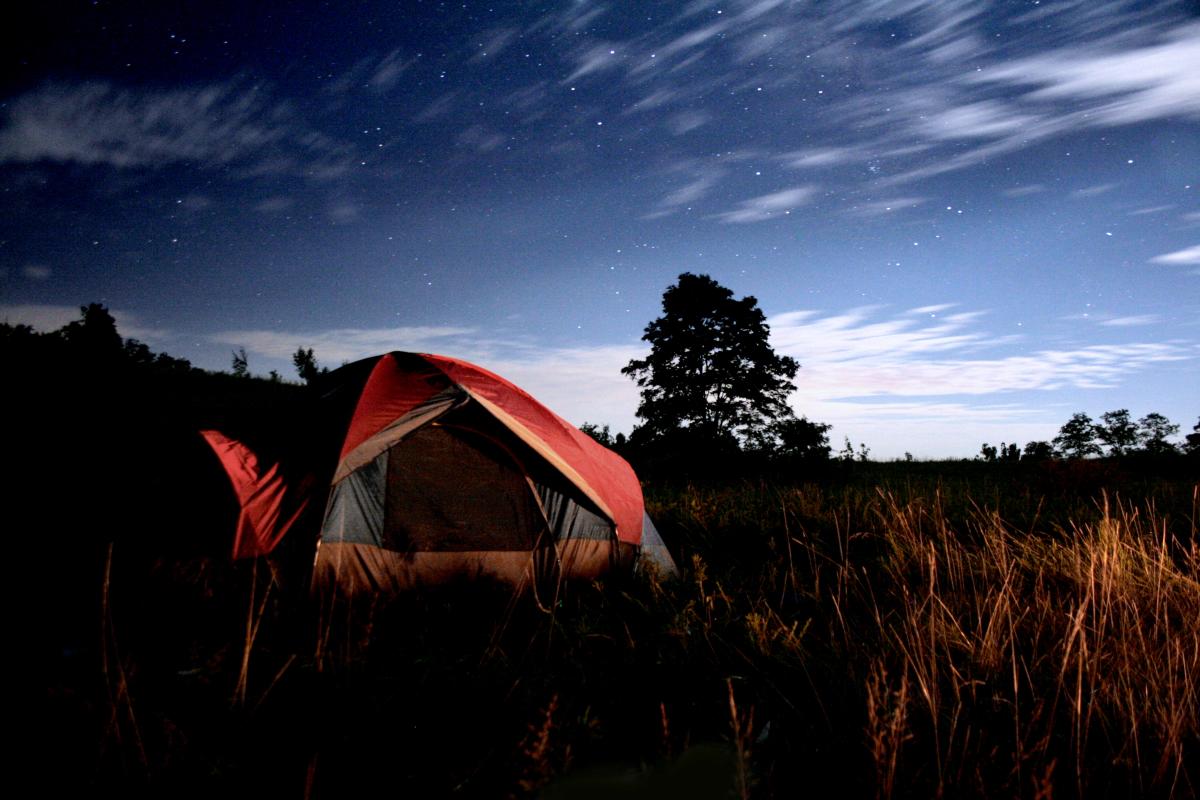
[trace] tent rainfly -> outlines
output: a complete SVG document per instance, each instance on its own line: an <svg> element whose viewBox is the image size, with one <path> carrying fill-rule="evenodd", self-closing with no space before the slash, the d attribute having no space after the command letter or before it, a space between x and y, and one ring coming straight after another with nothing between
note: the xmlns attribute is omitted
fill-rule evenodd
<svg viewBox="0 0 1200 800"><path fill-rule="evenodd" d="M270 552L291 531L316 516L304 513L329 482L313 576L314 588L333 586L345 592L397 592L456 579L486 577L520 586L547 578L592 578L619 567L650 564L663 573L676 574L676 567L644 509L640 483L629 464L503 378L468 362L438 355L393 352L351 364L330 374L322 386L323 418L314 424L332 427L341 452L330 454L322 477L290 487L275 465L262 465L246 446L215 431L202 431L228 473L241 506L234 556L250 557Z"/></svg>

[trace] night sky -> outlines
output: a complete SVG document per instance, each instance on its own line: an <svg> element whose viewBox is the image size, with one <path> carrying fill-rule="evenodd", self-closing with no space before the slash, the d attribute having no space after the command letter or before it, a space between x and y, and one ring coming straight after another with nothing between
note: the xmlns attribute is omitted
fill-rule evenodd
<svg viewBox="0 0 1200 800"><path fill-rule="evenodd" d="M679 272L708 273L739 295L754 294L768 316L776 349L800 360L796 412L833 424L832 441L866 442L875 457L973 456L981 443L1052 438L1071 413L1128 408L1135 418L1156 410L1190 431L1200 410L1200 8L1196 2L951 2L947 0L742 1L672 3L222 3L36 3L31 24L7 26L0 64L0 318L53 330L94 300L110 306L123 334L209 369L229 369L231 349L246 348L252 373L294 375L289 355L304 345L326 366L397 348L467 357L516 381L570 420L632 428L638 394L619 367L645 351L639 337Z"/></svg>

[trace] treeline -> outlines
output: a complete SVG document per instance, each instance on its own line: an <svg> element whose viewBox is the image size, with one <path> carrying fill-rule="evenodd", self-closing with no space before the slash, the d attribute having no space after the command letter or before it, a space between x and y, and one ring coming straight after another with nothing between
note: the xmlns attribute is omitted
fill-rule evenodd
<svg viewBox="0 0 1200 800"><path fill-rule="evenodd" d="M1127 408L1104 412L1097 422L1084 412L1077 412L1061 427L1058 435L1051 441L1036 440L1028 442L1023 449L1018 444L1001 442L999 447L984 442L977 459L987 462L1045 461L1053 458L1078 459L1101 456L1120 457L1132 455L1153 456L1172 456L1181 452L1200 453L1200 420L1181 446L1168 440L1179 433L1180 427L1160 413L1152 412L1135 421Z"/></svg>

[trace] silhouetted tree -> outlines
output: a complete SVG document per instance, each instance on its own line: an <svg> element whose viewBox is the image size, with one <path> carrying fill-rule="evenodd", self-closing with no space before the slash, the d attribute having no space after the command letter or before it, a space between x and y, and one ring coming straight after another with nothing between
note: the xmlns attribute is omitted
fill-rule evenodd
<svg viewBox="0 0 1200 800"><path fill-rule="evenodd" d="M1168 454L1177 452L1176 446L1166 439L1178 433L1179 425L1171 423L1165 416L1156 412L1152 412L1142 417L1138 422L1136 432L1136 439L1146 452L1154 454Z"/></svg>
<svg viewBox="0 0 1200 800"><path fill-rule="evenodd" d="M1136 446L1138 440L1137 428L1131 419L1128 409L1119 409L1102 414L1099 423L1095 425L1096 436L1109 448L1108 455L1113 456L1123 455Z"/></svg>
<svg viewBox="0 0 1200 800"><path fill-rule="evenodd" d="M300 347L293 356L293 363L297 371L299 377L307 384L311 383L322 373L319 368L312 348L305 349Z"/></svg>
<svg viewBox="0 0 1200 800"><path fill-rule="evenodd" d="M829 459L831 448L828 437L829 424L809 421L806 417L789 416L774 423L769 430L774 440L771 454L791 460L814 461L823 461Z"/></svg>
<svg viewBox="0 0 1200 800"><path fill-rule="evenodd" d="M997 448L987 443L981 445L979 458L986 462L992 462L996 461L997 455Z"/></svg>
<svg viewBox="0 0 1200 800"><path fill-rule="evenodd" d="M718 441L738 437L743 442L770 437L767 429L775 422L792 416L786 398L795 388L792 382L800 365L793 358L776 355L768 341L769 329L755 297L734 298L732 292L706 275L683 274L663 293L662 316L648 324L642 338L652 347L647 358L631 360L621 373L633 378L642 391L637 414L643 421L637 433L651 440L681 429Z"/></svg>
<svg viewBox="0 0 1200 800"><path fill-rule="evenodd" d="M607 447L612 447L615 443L610 431L610 427L606 424L602 426L588 422L584 422L579 426L580 430L601 444Z"/></svg>
<svg viewBox="0 0 1200 800"><path fill-rule="evenodd" d="M1069 421L1062 426L1059 433L1053 441L1058 452L1069 458L1082 458L1100 453L1100 448L1096 441L1096 427L1088 414L1079 412L1072 415Z"/></svg>
<svg viewBox="0 0 1200 800"><path fill-rule="evenodd" d="M59 334L71 349L87 358L107 360L119 358L122 354L123 342L118 332L115 320L104 305L98 302L81 307L81 319L72 322L60 329Z"/></svg>
<svg viewBox="0 0 1200 800"><path fill-rule="evenodd" d="M1008 463L1014 463L1019 461L1021 456L1021 448L1015 443L1007 444L1002 442L999 454L999 460Z"/></svg>
<svg viewBox="0 0 1200 800"><path fill-rule="evenodd" d="M1185 448L1188 453L1195 454L1200 453L1200 421L1193 427L1193 433L1187 434L1185 438L1186 440Z"/></svg>
<svg viewBox="0 0 1200 800"><path fill-rule="evenodd" d="M248 358L244 348L240 348L232 353L232 371L235 376L244 378L249 377L248 366Z"/></svg>
<svg viewBox="0 0 1200 800"><path fill-rule="evenodd" d="M1054 449L1050 442L1042 440L1035 440L1029 442L1025 445L1024 452L1021 460L1036 461L1050 460L1054 455Z"/></svg>

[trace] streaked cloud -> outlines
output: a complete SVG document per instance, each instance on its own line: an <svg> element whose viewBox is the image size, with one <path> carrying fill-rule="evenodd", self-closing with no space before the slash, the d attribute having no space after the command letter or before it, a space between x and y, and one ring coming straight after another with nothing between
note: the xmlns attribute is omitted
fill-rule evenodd
<svg viewBox="0 0 1200 800"><path fill-rule="evenodd" d="M885 458L926 446L918 455L961 455L961 441L1024 441L1049 438L1061 420L1049 424L1045 410L1074 389L1114 389L1158 364L1200 359L1200 346L1185 341L1090 344L1052 348L994 334L985 324L988 315L981 311L955 311L957 303L936 303L891 313L876 305L837 313L803 310L780 313L768 319L775 351L796 357L802 365L791 401L798 413L833 424L835 445L843 434L868 442ZM209 337L211 341L270 358L289 360L296 349L312 347L320 362L332 366L394 349L445 354L481 363L525 389L572 422L595 422L628 432L636 422L637 386L619 372L630 360L645 355L642 343L547 348L528 338L500 339L473 327L414 327L346 329L292 333L263 330L224 331ZM1144 323L1132 317L1108 320L1120 328ZM1025 392L1042 392L1047 399L1031 404ZM938 441L951 443L940 451Z"/></svg>
<svg viewBox="0 0 1200 800"><path fill-rule="evenodd" d="M1063 48L1057 51L995 65L966 77L968 82L1036 87L1027 93L1027 100L1038 102L1067 101L1088 106L1090 124L1119 125L1173 117L1200 117L1200 24L1179 26L1158 43L1134 47L1119 47L1119 40L1106 44Z"/></svg>
<svg viewBox="0 0 1200 800"><path fill-rule="evenodd" d="M974 325L982 316L979 312L962 312L939 317L933 322L923 323L909 316L874 321L875 309L866 308L824 317L807 312L792 312L769 319L776 350L799 358L806 367L800 395L823 400L885 396L922 397L991 395L1014 391L1106 388L1118 385L1121 380L1156 363L1194 358L1196 353L1180 344L1156 342L1086 345L1070 348L1039 348L1007 354L985 355L996 350L995 336Z"/></svg>
<svg viewBox="0 0 1200 800"><path fill-rule="evenodd" d="M345 155L333 140L304 129L287 107L274 101L265 86L238 81L192 88L148 89L121 87L103 80L79 83L46 83L9 101L5 124L0 130L0 163L26 163L49 162L107 166L120 169L156 169L175 164L206 166L239 166L266 172L297 172L314 162L326 162Z"/></svg>
<svg viewBox="0 0 1200 800"><path fill-rule="evenodd" d="M1156 256L1150 259L1150 263L1173 265L1185 265L1200 264L1200 245L1196 245L1185 249Z"/></svg>
<svg viewBox="0 0 1200 800"><path fill-rule="evenodd" d="M794 209L810 202L817 190L815 186L800 186L748 199L739 203L737 208L715 215L716 218L726 223L749 223L763 221L788 214Z"/></svg>
<svg viewBox="0 0 1200 800"><path fill-rule="evenodd" d="M1118 185L1114 183L1103 183L1076 189L1071 192L1071 197L1079 199L1089 198L1099 196L1110 192Z"/></svg>
<svg viewBox="0 0 1200 800"><path fill-rule="evenodd" d="M789 152L779 155L778 159L786 166L793 169L809 169L833 167L861 160L863 155L853 148L837 147L822 147Z"/></svg>
<svg viewBox="0 0 1200 800"><path fill-rule="evenodd" d="M1017 198L1042 193L1048 190L1043 184L1028 184L1003 190L1000 194L1010 198Z"/></svg>
<svg viewBox="0 0 1200 800"><path fill-rule="evenodd" d="M879 200L857 203L851 208L852 212L867 216L875 216L918 207L927 202L929 198L916 196L901 196Z"/></svg>
<svg viewBox="0 0 1200 800"><path fill-rule="evenodd" d="M274 358L289 360L299 348L313 348L318 358L325 364L335 364L394 350L428 352L453 343L452 339L474 333L473 329L461 327L408 326L404 327L369 329L346 328L311 332L288 332L254 329L221 331L210 335L207 339L216 343L245 348L248 353Z"/></svg>
<svg viewBox="0 0 1200 800"><path fill-rule="evenodd" d="M1131 327L1151 325L1161 322L1161 316L1150 314L1144 315L1134 315L1113 317L1098 323L1104 326L1113 327Z"/></svg>
<svg viewBox="0 0 1200 800"><path fill-rule="evenodd" d="M12 325L27 325L42 333L53 332L70 323L82 319L81 306L45 304L14 304L12 305L0 305L0 321ZM116 322L120 333L123 337L134 338L152 343L167 339L171 335L166 329L147 326L136 313L110 307L109 312Z"/></svg>
<svg viewBox="0 0 1200 800"><path fill-rule="evenodd" d="M46 265L38 264L28 264L22 267L21 273L25 278L35 281L46 281L52 276L52 269Z"/></svg>
<svg viewBox="0 0 1200 800"><path fill-rule="evenodd" d="M921 128L929 135L936 139L958 139L993 138L1011 134L1028 126L1035 118L1031 115L1013 112L1011 108L994 101L980 101L946 109L928 116L921 121Z"/></svg>

